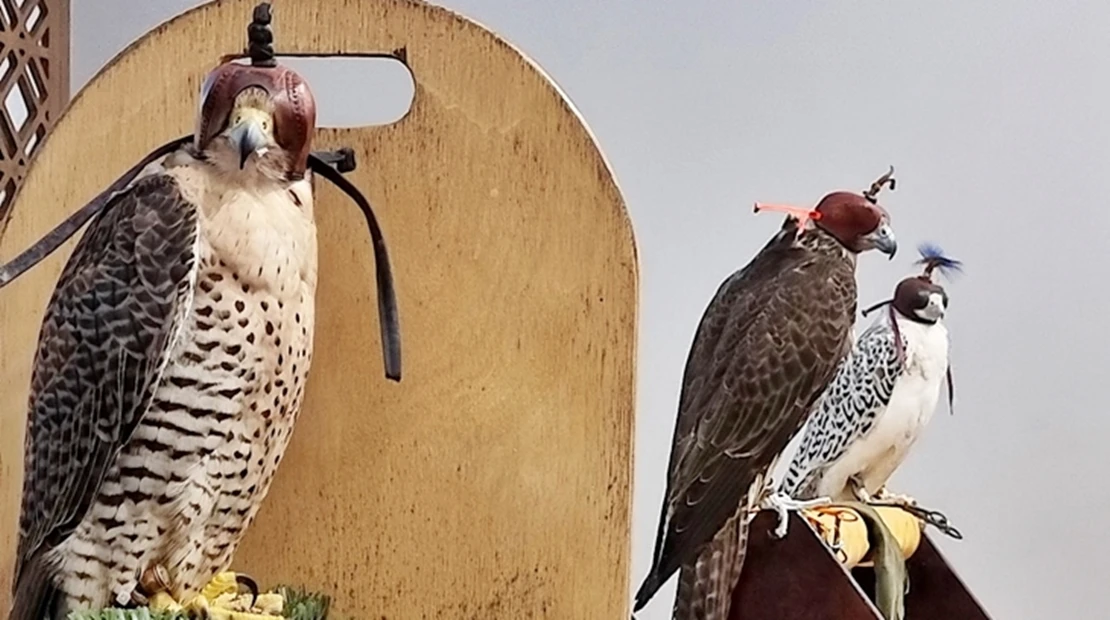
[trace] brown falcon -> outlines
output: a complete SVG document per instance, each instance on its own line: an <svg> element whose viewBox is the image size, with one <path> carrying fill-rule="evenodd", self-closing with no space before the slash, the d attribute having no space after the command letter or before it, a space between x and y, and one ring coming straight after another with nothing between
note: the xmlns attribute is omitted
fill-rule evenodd
<svg viewBox="0 0 1110 620"><path fill-rule="evenodd" d="M64 269L45 313L33 369L25 451L24 486L10 620L60 620L71 610L126 605L144 598L140 583L153 570L165 575L169 593L180 602L190 598L228 564L267 492L300 411L313 350L317 256L310 149L315 131L315 103L309 87L299 75L275 62L267 41L252 50L252 65L224 62L206 78L194 139L152 163L106 198ZM400 379L395 317L382 329L388 351L387 376ZM0 284L8 280L24 266L0 268ZM378 302L394 311L391 288Z"/></svg>
<svg viewBox="0 0 1110 620"><path fill-rule="evenodd" d="M652 568L637 593L634 610L640 610L676 571L681 571L673 616L677 620L724 620L728 615L731 593L739 575L749 519L760 505L770 468L797 430L849 347L857 297L855 275L857 254L875 248L893 257L897 245L886 212L873 201L875 187L866 195L841 191L827 194L812 211L785 207L763 207L791 212L781 229L747 266L730 276L719 289L700 321L685 369ZM783 515L784 500L775 497L774 507Z"/></svg>

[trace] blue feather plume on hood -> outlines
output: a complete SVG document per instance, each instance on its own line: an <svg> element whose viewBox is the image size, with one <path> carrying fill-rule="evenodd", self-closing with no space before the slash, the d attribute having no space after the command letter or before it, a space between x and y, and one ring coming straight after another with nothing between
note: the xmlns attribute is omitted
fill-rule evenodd
<svg viewBox="0 0 1110 620"><path fill-rule="evenodd" d="M925 266L925 275L931 275L932 271L936 270L946 277L950 277L953 274L962 272L962 262L958 260L945 256L943 251L938 245L927 242L919 245L918 250L922 257L915 264Z"/></svg>

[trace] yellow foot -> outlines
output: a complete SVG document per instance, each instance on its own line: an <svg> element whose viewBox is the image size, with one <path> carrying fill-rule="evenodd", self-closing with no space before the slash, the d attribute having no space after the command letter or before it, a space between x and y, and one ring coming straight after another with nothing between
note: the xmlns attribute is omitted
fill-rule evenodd
<svg viewBox="0 0 1110 620"><path fill-rule="evenodd" d="M202 590L201 594L209 600L216 600L219 596L230 593L233 594L238 594L239 590L239 581L236 572L226 571L217 574L212 579Z"/></svg>
<svg viewBox="0 0 1110 620"><path fill-rule="evenodd" d="M178 602L167 591L159 591L149 598L149 602L148 607L152 610L160 611L177 612L184 611L192 617L207 617L206 613L209 607L209 601L202 595L195 596L183 605Z"/></svg>
<svg viewBox="0 0 1110 620"><path fill-rule="evenodd" d="M183 608L171 595L164 591L156 593L148 598L148 606L151 610L173 612L181 611Z"/></svg>
<svg viewBox="0 0 1110 620"><path fill-rule="evenodd" d="M162 566L156 566L141 575L140 583L151 610L177 612L183 611L191 617L212 620L282 620L281 614L284 608L284 598L276 593L258 594L258 589L253 579L248 576L229 571L218 573L200 592L182 605L169 594L168 573ZM240 593L244 586L248 592Z"/></svg>
<svg viewBox="0 0 1110 620"><path fill-rule="evenodd" d="M202 595L196 595L184 605L184 610L192 617L207 618L210 605L208 599Z"/></svg>
<svg viewBox="0 0 1110 620"><path fill-rule="evenodd" d="M140 576L139 581L140 592L133 593L133 599L140 600L145 599L146 606L153 610L175 612L180 611L184 608L169 594L170 589L169 576L168 572L164 566L157 564L147 568Z"/></svg>
<svg viewBox="0 0 1110 620"><path fill-rule="evenodd" d="M281 613L284 608L284 598L277 593L259 594L255 581L248 576L230 571L226 571L216 575L202 591L201 597L207 599L206 615L213 620L281 620ZM247 589L247 593L240 593L243 586Z"/></svg>

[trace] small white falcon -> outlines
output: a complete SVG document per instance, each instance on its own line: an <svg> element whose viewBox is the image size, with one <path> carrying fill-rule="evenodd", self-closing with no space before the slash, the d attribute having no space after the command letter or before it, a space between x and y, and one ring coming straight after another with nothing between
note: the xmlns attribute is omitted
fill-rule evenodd
<svg viewBox="0 0 1110 620"><path fill-rule="evenodd" d="M943 255L939 248L925 244L921 248L923 273L901 280L892 299L868 309L886 306L886 310L859 338L819 400L779 490L796 499L828 498L834 501L891 501L913 504L911 498L890 496L884 485L901 464L931 418L937 405L942 382L948 378L950 409L953 400L949 356L949 336L944 320L949 300L946 291L932 279L933 272L959 271L960 263Z"/></svg>

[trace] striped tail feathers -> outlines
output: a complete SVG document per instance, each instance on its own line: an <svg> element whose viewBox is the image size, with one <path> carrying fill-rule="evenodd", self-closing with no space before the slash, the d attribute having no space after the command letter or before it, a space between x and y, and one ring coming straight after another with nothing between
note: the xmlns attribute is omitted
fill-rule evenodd
<svg viewBox="0 0 1110 620"><path fill-rule="evenodd" d="M678 588L673 611L673 620L727 620L731 605L732 595L742 570L746 553L750 520L745 509L741 507L734 516L730 518L694 561L685 565L680 569Z"/></svg>
<svg viewBox="0 0 1110 620"><path fill-rule="evenodd" d="M41 550L21 566L18 581L14 584L12 606L7 618L11 620L57 620L64 617L64 611L58 607L62 601L61 593L54 581L54 572Z"/></svg>

